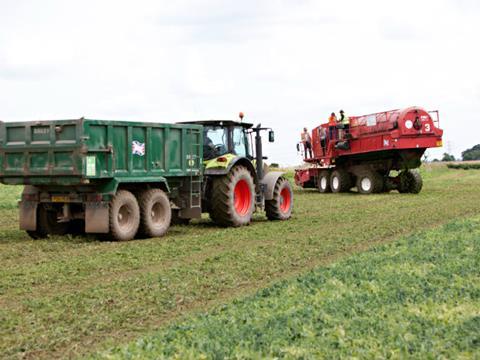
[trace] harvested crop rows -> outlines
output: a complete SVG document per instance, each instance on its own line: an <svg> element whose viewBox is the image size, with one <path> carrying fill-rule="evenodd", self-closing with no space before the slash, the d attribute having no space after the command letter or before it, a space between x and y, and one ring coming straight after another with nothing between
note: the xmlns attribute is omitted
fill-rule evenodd
<svg viewBox="0 0 480 360"><path fill-rule="evenodd" d="M33 241L17 228L16 200L20 188L0 186L2 202L0 211L0 354L11 356L43 357L47 358L89 353L139 337L181 316L255 291L280 279L290 277L355 252L364 250L375 244L391 241L403 235L479 212L480 194L480 177L477 173L438 167L423 169L424 189L419 195L401 195L397 193L362 196L354 193L337 195L295 190L294 218L286 222L269 222L257 215L251 227L228 229L215 227L206 219L188 226L176 226L163 238L118 243L97 241L94 237L83 238L55 237L48 240Z"/></svg>

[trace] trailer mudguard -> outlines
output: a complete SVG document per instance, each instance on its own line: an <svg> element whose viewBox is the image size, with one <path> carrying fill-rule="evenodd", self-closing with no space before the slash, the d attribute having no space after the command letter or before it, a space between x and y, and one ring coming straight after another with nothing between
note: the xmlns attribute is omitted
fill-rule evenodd
<svg viewBox="0 0 480 360"><path fill-rule="evenodd" d="M270 171L272 172L268 172L260 182L264 190L264 194L265 200L272 200L273 198L275 186L278 180L284 173L285 172L274 171Z"/></svg>
<svg viewBox="0 0 480 360"><path fill-rule="evenodd" d="M109 206L108 202L86 202L85 205L85 233L109 233Z"/></svg>
<svg viewBox="0 0 480 360"><path fill-rule="evenodd" d="M19 207L19 226L20 230L31 231L35 231L37 227L37 214L36 216L37 210L38 202L34 201L21 201L18 203Z"/></svg>

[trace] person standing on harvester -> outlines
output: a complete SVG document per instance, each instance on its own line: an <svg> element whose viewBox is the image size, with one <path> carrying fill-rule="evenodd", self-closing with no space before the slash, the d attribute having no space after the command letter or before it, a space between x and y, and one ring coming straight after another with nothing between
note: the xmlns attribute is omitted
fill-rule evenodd
<svg viewBox="0 0 480 360"><path fill-rule="evenodd" d="M305 152L305 158L307 158L308 157L307 154L309 155L309 158L313 158L312 149L310 133L309 135L308 130L306 127L303 130L302 134L301 132L301 140L303 144Z"/></svg>
<svg viewBox="0 0 480 360"><path fill-rule="evenodd" d="M345 140L347 135L349 131L349 120L348 116L346 116L343 110L339 110L340 116L338 120L339 124L341 124L341 130L342 128L341 135L343 136L340 136L341 140Z"/></svg>

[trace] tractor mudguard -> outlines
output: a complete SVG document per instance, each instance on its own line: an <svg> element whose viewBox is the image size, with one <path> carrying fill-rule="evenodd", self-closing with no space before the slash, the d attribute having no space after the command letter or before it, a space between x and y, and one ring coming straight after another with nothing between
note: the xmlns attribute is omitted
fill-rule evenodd
<svg viewBox="0 0 480 360"><path fill-rule="evenodd" d="M208 175L212 176L217 175L225 175L229 173L233 166L237 165L242 165L246 167L254 176L255 183L257 178L256 173L254 166L250 160L245 157L241 157L230 154L228 154L221 156L228 160L224 162L219 162L217 158L205 161L205 166L204 175Z"/></svg>
<svg viewBox="0 0 480 360"><path fill-rule="evenodd" d="M264 178L260 181L264 190L264 194L265 200L272 200L274 192L275 186L278 180L284 173L285 172L276 171L272 171L265 174Z"/></svg>

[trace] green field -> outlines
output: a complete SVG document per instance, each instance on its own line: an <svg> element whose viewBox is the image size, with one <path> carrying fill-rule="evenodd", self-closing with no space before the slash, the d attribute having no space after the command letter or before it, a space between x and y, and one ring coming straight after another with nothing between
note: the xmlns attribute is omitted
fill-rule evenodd
<svg viewBox="0 0 480 360"><path fill-rule="evenodd" d="M141 337L182 317L255 292L281 279L290 278L316 267L334 262L353 253L364 251L374 245L393 241L401 236L480 213L480 174L474 171L453 170L439 166L423 170L425 188L418 196L395 193L364 196L353 193L336 195L296 190L294 216L289 222L268 222L259 214L252 225L244 228L227 229L215 227L206 219L187 226L176 226L163 238L118 243L99 241L93 237L83 238L57 237L47 240L31 240L18 229L16 203L20 188L0 186L1 203L0 208L0 353L5 357L64 357L91 353Z"/></svg>
<svg viewBox="0 0 480 360"><path fill-rule="evenodd" d="M320 268L298 278L282 282L260 291L254 296L217 308L212 312L196 316L162 330L154 335L99 355L98 358L136 358L140 359L175 358L184 359L193 358L244 358L249 359L272 358L418 358L480 358L480 215L471 219L451 222L434 230L429 230L405 237L394 243L377 247L361 254L356 254L327 268Z"/></svg>

